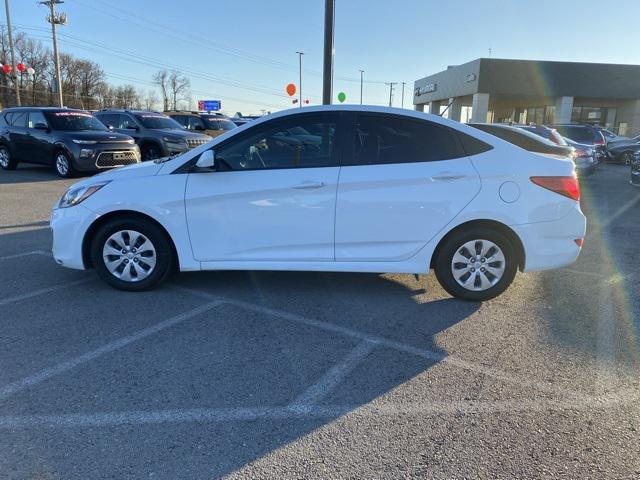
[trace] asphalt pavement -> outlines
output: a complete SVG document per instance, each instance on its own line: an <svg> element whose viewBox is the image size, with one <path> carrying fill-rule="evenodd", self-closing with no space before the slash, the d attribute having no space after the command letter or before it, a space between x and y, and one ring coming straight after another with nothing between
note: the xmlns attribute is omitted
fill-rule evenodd
<svg viewBox="0 0 640 480"><path fill-rule="evenodd" d="M582 206L589 220L583 253L574 265L555 271L520 274L506 294L486 303L470 303L451 299L432 276L278 272L210 272L179 274L158 290L142 293L117 292L100 281L94 273L69 270L55 265L50 255L51 235L47 225L50 207L73 181L59 180L46 168L22 167L13 172L0 171L0 479L71 479L352 478L390 479L401 478L640 478L640 189L628 185L628 166L604 165L583 183Z"/></svg>

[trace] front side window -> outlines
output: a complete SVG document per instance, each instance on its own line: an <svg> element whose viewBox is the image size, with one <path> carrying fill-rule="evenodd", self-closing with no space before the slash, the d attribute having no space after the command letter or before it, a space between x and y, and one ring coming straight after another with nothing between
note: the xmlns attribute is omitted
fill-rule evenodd
<svg viewBox="0 0 640 480"><path fill-rule="evenodd" d="M200 130L204 129L203 123L201 119L199 117L193 116L189 116L187 125L186 125L189 130L196 130L200 129Z"/></svg>
<svg viewBox="0 0 640 480"><path fill-rule="evenodd" d="M118 128L118 115L116 114L102 114L97 116L97 117L101 122L107 126L111 126L115 128Z"/></svg>
<svg viewBox="0 0 640 480"><path fill-rule="evenodd" d="M102 123L88 112L74 111L53 111L51 112L46 112L45 115L49 124L54 130L73 131L91 130L100 131L104 131L108 130Z"/></svg>
<svg viewBox="0 0 640 480"><path fill-rule="evenodd" d="M424 162L450 159L465 156L455 134L448 128L426 121L379 115L359 115L356 120L353 158L351 164L356 165L367 165Z"/></svg>
<svg viewBox="0 0 640 480"><path fill-rule="evenodd" d="M321 115L288 120L275 120L249 130L238 139L231 139L216 150L216 160L221 170L240 170L327 167L337 165L336 144L337 116ZM290 133L296 127L301 127L305 133Z"/></svg>
<svg viewBox="0 0 640 480"><path fill-rule="evenodd" d="M43 113L39 111L33 111L29 113L28 121L28 125L27 123L28 128L35 128L36 125L41 124L47 125L47 122L45 118Z"/></svg>

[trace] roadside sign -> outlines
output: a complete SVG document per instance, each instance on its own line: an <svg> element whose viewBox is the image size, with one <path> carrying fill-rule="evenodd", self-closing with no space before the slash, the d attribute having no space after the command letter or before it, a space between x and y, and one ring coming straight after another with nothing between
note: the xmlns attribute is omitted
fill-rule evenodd
<svg viewBox="0 0 640 480"><path fill-rule="evenodd" d="M199 100L198 103L198 110L203 111L219 111L221 108L221 100Z"/></svg>

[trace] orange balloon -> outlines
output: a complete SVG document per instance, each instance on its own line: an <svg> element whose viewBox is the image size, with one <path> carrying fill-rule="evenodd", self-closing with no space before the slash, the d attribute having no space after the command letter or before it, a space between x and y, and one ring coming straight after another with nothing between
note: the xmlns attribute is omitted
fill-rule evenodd
<svg viewBox="0 0 640 480"><path fill-rule="evenodd" d="M291 83L286 86L286 91L289 96L291 96L295 95L296 91L296 87L295 84Z"/></svg>

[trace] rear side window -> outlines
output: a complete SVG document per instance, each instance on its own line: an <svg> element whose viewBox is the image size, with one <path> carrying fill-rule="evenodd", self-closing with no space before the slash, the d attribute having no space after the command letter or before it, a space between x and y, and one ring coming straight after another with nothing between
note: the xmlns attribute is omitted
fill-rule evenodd
<svg viewBox="0 0 640 480"><path fill-rule="evenodd" d="M9 124L13 126L20 127L26 127L28 114L27 112L9 112L6 117Z"/></svg>
<svg viewBox="0 0 640 480"><path fill-rule="evenodd" d="M354 149L351 165L367 165L424 162L450 159L465 156L464 152L455 132L450 129L428 121L407 119L398 117L377 115L357 115L355 129Z"/></svg>
<svg viewBox="0 0 640 480"><path fill-rule="evenodd" d="M118 126L118 115L116 114L102 114L96 116L101 122L107 126L111 126L115 128L119 127Z"/></svg>
<svg viewBox="0 0 640 480"><path fill-rule="evenodd" d="M472 136L462 132L457 131L456 133L458 137L467 156L471 156L481 154L494 148L492 146Z"/></svg>

